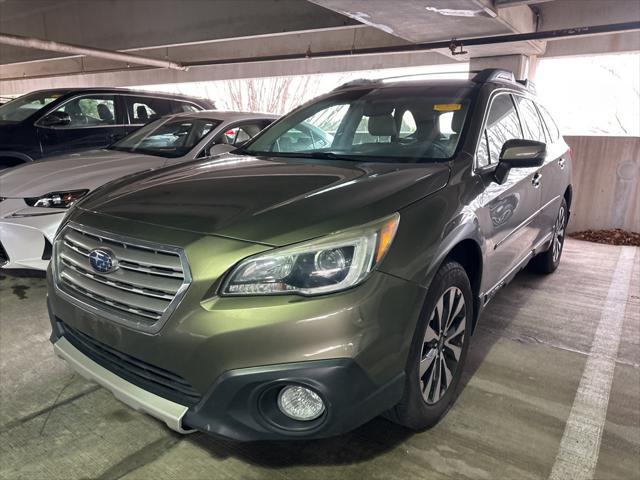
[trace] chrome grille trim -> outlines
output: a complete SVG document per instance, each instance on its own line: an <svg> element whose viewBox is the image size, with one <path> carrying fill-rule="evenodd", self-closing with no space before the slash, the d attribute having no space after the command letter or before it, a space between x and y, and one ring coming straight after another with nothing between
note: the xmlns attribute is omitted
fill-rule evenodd
<svg viewBox="0 0 640 480"><path fill-rule="evenodd" d="M182 299L191 281L191 275L184 251L177 247L160 245L149 242L99 230L71 222L61 230L54 242L54 260L52 264L56 291L71 302L85 310L120 324L151 333L159 331ZM105 274L95 272L89 262L89 252L95 248L105 247L114 252L119 261L119 270Z"/></svg>

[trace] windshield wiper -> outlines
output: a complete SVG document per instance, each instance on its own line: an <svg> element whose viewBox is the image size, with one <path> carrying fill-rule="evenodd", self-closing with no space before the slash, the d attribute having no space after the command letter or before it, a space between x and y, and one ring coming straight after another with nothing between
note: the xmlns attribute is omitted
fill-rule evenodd
<svg viewBox="0 0 640 480"><path fill-rule="evenodd" d="M311 152L309 153L305 152L305 157L307 154L309 158L320 159L339 160L356 161L363 161L362 156L358 156L339 154L332 152Z"/></svg>
<svg viewBox="0 0 640 480"><path fill-rule="evenodd" d="M285 158L305 158L327 160L335 160L354 161L359 162L366 161L366 157L360 156L362 155L353 156L329 152L318 151L314 152L260 152L244 150L243 153L255 156L269 156Z"/></svg>

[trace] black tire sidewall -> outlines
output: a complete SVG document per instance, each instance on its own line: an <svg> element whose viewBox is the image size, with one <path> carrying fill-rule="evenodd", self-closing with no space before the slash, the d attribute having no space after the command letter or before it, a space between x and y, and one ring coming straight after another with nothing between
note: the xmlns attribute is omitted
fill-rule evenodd
<svg viewBox="0 0 640 480"><path fill-rule="evenodd" d="M468 351L473 315L473 297L469 280L463 267L455 262L447 262L442 265L434 278L426 298L424 307L417 325L411 347L406 370L406 376L405 394L401 408L404 419L403 423L410 427L418 430L433 426L445 415L457 397L459 384ZM437 403L430 405L425 402L420 389L419 370L419 360L422 354L423 341L429 319L438 299L449 287L458 287L464 296L467 324L465 330L461 356L451 384L443 396Z"/></svg>
<svg viewBox="0 0 640 480"><path fill-rule="evenodd" d="M538 273L547 274L553 273L558 267L561 260L566 234L566 228L568 223L569 213L568 206L566 201L563 197L561 204L555 217L554 218L554 222L552 228L552 235L551 242L547 250L537 255L532 261L533 270ZM565 218L564 233L560 248L560 254L555 262L553 258L553 244L555 240L556 232L555 225L557 221L561 208L564 208L565 212Z"/></svg>
<svg viewBox="0 0 640 480"><path fill-rule="evenodd" d="M566 233L566 229L568 222L568 207L564 197L562 201L554 222L552 243L549 252L550 264L552 271L555 271L559 266L562 255ZM554 263L553 256L553 243L557 234L555 227L555 222L557 222L558 216L563 208L565 212L565 223L563 227L564 232L561 240L560 251L557 259Z"/></svg>

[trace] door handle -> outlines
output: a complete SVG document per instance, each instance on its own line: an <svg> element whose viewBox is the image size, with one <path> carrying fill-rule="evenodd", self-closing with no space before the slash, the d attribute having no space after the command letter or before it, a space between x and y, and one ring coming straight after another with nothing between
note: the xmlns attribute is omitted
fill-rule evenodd
<svg viewBox="0 0 640 480"><path fill-rule="evenodd" d="M542 176L540 173L537 173L533 176L532 180L532 184L534 188L538 188L540 185Z"/></svg>
<svg viewBox="0 0 640 480"><path fill-rule="evenodd" d="M565 168L565 164L566 162L565 158L561 158L558 160L558 164L561 170Z"/></svg>

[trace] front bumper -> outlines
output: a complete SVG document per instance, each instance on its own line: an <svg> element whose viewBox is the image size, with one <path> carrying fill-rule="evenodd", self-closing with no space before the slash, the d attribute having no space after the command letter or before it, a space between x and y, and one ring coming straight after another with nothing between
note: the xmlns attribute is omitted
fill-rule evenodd
<svg viewBox="0 0 640 480"><path fill-rule="evenodd" d="M244 441L326 437L350 431L395 405L400 399L404 385L404 373L399 374L385 385L377 386L352 359L343 359L303 362L235 370L227 372L218 379L200 402L191 408L172 401L150 392L122 378L90 358L73 345L68 339L63 336L54 340L54 352L82 376L97 383L111 391L115 397L135 410L148 414L162 421L174 431L184 434L199 430L213 435ZM315 390L323 399L327 410L320 418L311 422L299 422L288 419L275 409L275 397L281 387L292 384L302 385Z"/></svg>
<svg viewBox="0 0 640 480"><path fill-rule="evenodd" d="M7 258L2 268L9 269L27 269L46 270L50 259L52 242L57 229L65 215L66 211L57 211L53 212L49 209L26 207L22 199L7 199L0 203L0 239Z"/></svg>
<svg viewBox="0 0 640 480"><path fill-rule="evenodd" d="M404 371L400 371L385 383L377 385L354 359L331 359L236 369L223 373L196 403L188 406L145 389L149 384L129 372L123 372L109 360L108 346L99 347L99 342L92 338L90 343L79 341L77 334L52 314L53 329L51 339L56 354L67 362L76 372L110 390L114 396L129 406L163 421L169 428L180 433L189 433L195 430L240 441L323 438L347 432L363 424L396 404L401 398L404 386ZM294 421L281 414L276 407L276 397L282 387L295 384L313 389L325 401L326 411L321 417L311 422ZM137 378L139 384L128 380Z"/></svg>
<svg viewBox="0 0 640 480"><path fill-rule="evenodd" d="M136 410L144 412L163 421L171 429L181 433L190 433L183 426L182 420L188 408L149 392L121 378L89 358L63 337L57 340L54 345L54 351L56 355L63 359L77 372L84 377L97 383L111 391L119 400Z"/></svg>
<svg viewBox="0 0 640 480"><path fill-rule="evenodd" d="M104 320L62 299L49 289L49 309L53 328L51 338L56 353L69 362L70 366L82 375L102 385L129 406L158 418L175 431L183 433L196 430L241 441L322 438L350 431L397 404L402 395L404 384L404 368L411 334L395 335L394 329L414 328L410 318L380 318L380 323L372 324L366 314L355 334L360 340L356 346L348 331L353 326L354 318L343 309L339 318L326 319L326 332L322 335L310 328L305 353L295 353L301 346L274 343L268 348L254 332L245 333L246 355L230 354L243 327L228 340L233 344L225 346L224 337L201 339L187 333L190 342L165 332L175 324L179 329L188 328L189 318L171 319L162 331L155 335L141 334ZM280 389L289 384L302 385L312 389L321 396L326 406L325 415L309 423L289 420L276 409L276 397ZM164 352L163 361L154 361L144 350L153 344L155 352ZM134 336L141 348L137 349L117 340ZM115 337L100 334L95 324L106 324ZM338 352L325 348L327 338L342 345ZM406 300L418 293L408 284L405 289ZM216 368L216 364L227 365L235 357L236 368ZM209 378L207 385L201 386L196 381L201 375ZM400 279L384 278L400 289ZM320 320L300 317L297 324ZM211 316L210 322L225 322L224 318ZM271 363L272 358L288 359L285 363ZM197 389L187 390L190 384L198 384ZM308 350L314 342L316 352ZM337 353L344 358L330 358ZM218 346L209 349L207 343Z"/></svg>

